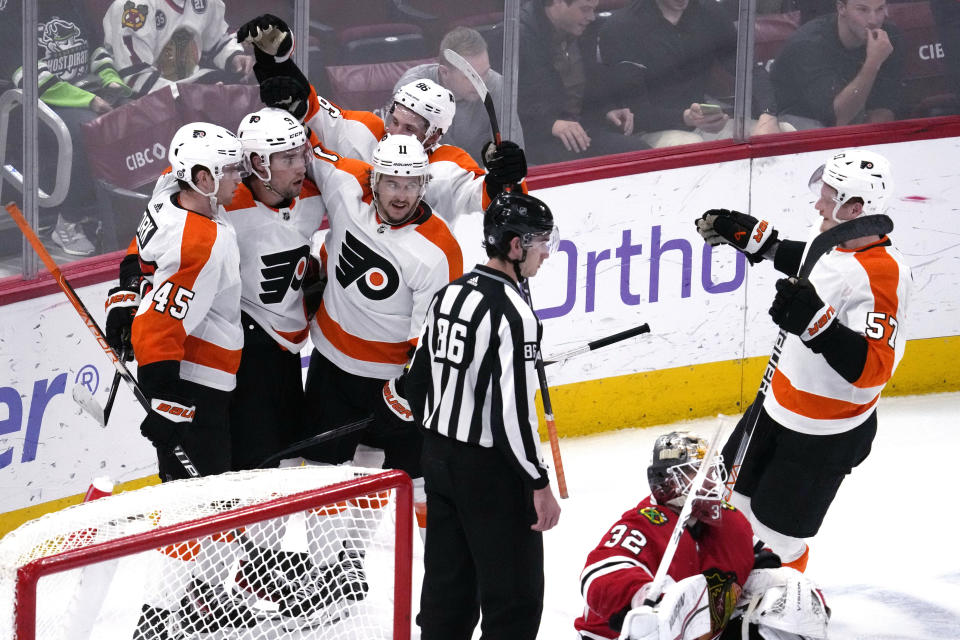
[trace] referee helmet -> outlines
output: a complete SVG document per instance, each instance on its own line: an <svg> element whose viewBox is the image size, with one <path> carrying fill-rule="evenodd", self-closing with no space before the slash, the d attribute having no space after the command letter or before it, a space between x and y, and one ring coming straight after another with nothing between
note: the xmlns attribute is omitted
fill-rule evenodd
<svg viewBox="0 0 960 640"><path fill-rule="evenodd" d="M523 192L503 192L496 196L484 212L484 244L488 257L501 257L506 259L510 251L510 244L513 237L519 237L525 252L535 241L541 238L548 241L551 252L555 249L558 240L558 236L552 213L547 205L537 198Z"/></svg>

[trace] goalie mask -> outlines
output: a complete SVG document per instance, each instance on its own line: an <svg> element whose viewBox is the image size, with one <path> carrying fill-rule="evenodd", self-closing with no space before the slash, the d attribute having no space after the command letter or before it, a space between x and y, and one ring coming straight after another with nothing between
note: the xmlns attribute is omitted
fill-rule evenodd
<svg viewBox="0 0 960 640"><path fill-rule="evenodd" d="M685 432L672 432L657 438L654 445L652 461L647 471L648 481L653 496L658 504L670 506L679 512L685 504L695 476L709 448L708 443L703 439ZM726 473L722 463L722 455L716 455L709 465L703 484L695 497L691 513L693 517L708 524L721 520L723 491Z"/></svg>
<svg viewBox="0 0 960 640"><path fill-rule="evenodd" d="M242 179L248 172L244 157L242 143L232 132L218 125L202 122L196 122L182 126L175 134L171 142L168 156L175 178L187 182L197 193L215 199L221 179L227 171L237 171ZM193 168L200 165L209 171L214 181L213 190L208 193L203 192L193 181Z"/></svg>
<svg viewBox="0 0 960 640"><path fill-rule="evenodd" d="M428 79L419 79L401 86L393 96L394 103L390 113L398 105L405 107L426 120L428 124L423 140L424 146L428 152L437 147L440 139L452 124L456 109L455 99L451 91ZM439 134L428 146L427 143L434 134Z"/></svg>
<svg viewBox="0 0 960 640"><path fill-rule="evenodd" d="M837 194L834 198L835 205L831 217L834 222L842 222L835 217L839 209L853 198L860 198L863 202L863 215L884 214L892 190L891 169L888 161L882 156L874 152L861 149L848 149L834 155L813 173L809 181L809 186L815 195L820 196L821 187L824 183L836 190Z"/></svg>
<svg viewBox="0 0 960 640"><path fill-rule="evenodd" d="M383 222L393 226L404 224L413 217L424 194L429 178L429 160L420 141L413 136L396 134L385 137L377 146L373 154L370 183L374 203ZM401 200L410 200L410 207L406 213L395 211L390 198L382 195L385 190L385 186L411 190L409 194L404 193ZM400 180L391 180L391 178L400 178Z"/></svg>
<svg viewBox="0 0 960 640"><path fill-rule="evenodd" d="M285 110L268 107L247 115L242 120L237 132L243 146L243 154L251 170L260 179L269 184L272 177L270 166L272 154L302 147L306 150L307 140L303 125ZM261 158L265 176L253 170L253 153Z"/></svg>

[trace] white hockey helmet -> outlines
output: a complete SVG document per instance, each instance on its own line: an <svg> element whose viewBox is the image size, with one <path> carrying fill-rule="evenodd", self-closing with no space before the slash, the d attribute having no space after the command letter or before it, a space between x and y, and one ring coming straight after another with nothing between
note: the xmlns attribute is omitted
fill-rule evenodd
<svg viewBox="0 0 960 640"><path fill-rule="evenodd" d="M858 148L841 151L835 154L823 165L814 172L809 181L810 188L819 196L821 184L827 184L838 192L834 200L836 205L831 216L836 222L836 212L852 198L860 198L863 202L863 215L880 214L884 213L893 188L890 163L886 158L874 152Z"/></svg>
<svg viewBox="0 0 960 640"><path fill-rule="evenodd" d="M424 194L429 178L429 161L426 152L418 139L411 135L394 134L387 136L379 142L373 154L370 183L374 202L379 208L379 198L377 187L379 180L383 176L419 177L419 193L415 202L410 211L410 216L412 216ZM387 223L389 224L401 224L409 219L409 217L401 221Z"/></svg>
<svg viewBox="0 0 960 640"><path fill-rule="evenodd" d="M437 146L441 137L450 127L453 121L456 109L455 97L451 91L429 79L419 79L401 86L393 95L394 105L398 104L404 106L425 119L429 123L424 138L424 143L436 133L440 134L437 138L426 150L431 150Z"/></svg>
<svg viewBox="0 0 960 640"><path fill-rule="evenodd" d="M253 169L252 154L256 153L262 159L267 177L258 176L268 183L271 178L270 161L271 154L301 147L308 142L303 125L285 110L267 107L244 116L238 128L237 135L243 144L243 154L252 172Z"/></svg>
<svg viewBox="0 0 960 640"><path fill-rule="evenodd" d="M220 126L204 122L194 122L183 126L176 132L171 142L168 157L175 177L187 183L197 192L208 197L215 197L225 169L235 164L243 176L246 172L242 143L232 132ZM209 170L214 179L213 192L205 193L193 182L192 168L199 165Z"/></svg>
<svg viewBox="0 0 960 640"><path fill-rule="evenodd" d="M723 489L727 478L722 454L714 455L713 460L704 460L710 447L705 439L684 431L675 431L658 437L654 444L652 460L647 470L648 483L654 498L658 504L670 506L680 512L689 496L693 481L701 465L705 463L709 465L703 484L694 496L691 515L708 524L713 524L722 518Z"/></svg>

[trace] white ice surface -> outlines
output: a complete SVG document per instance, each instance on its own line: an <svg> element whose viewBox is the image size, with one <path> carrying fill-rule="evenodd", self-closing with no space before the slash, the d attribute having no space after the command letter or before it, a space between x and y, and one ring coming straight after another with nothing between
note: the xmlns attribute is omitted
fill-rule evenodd
<svg viewBox="0 0 960 640"><path fill-rule="evenodd" d="M960 638L960 554L957 550L958 482L954 472L960 465L960 392L880 400L879 429L869 458L846 479L818 535L810 541L811 552L807 575L820 584L833 611L829 637L836 640L923 640ZM585 557L613 522L648 493L645 471L655 437L679 427L708 436L716 428L716 419L705 419L659 427L628 430L560 441L570 498L560 502L563 510L559 525L545 534L546 564L545 605L538 639L546 640L573 640L576 636L571 623L583 607L577 582ZM415 557L414 613L417 609L420 571ZM732 416L726 431L736 422Z"/></svg>

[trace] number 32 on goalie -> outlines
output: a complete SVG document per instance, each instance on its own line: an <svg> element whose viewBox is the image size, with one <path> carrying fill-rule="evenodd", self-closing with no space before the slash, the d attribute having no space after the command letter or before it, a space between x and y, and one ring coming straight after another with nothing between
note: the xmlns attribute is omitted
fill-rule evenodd
<svg viewBox="0 0 960 640"><path fill-rule="evenodd" d="M879 312L869 312L867 315L865 335L869 338L879 340L887 338L887 343L891 349L895 349L895 343L898 327L898 322L895 316Z"/></svg>
<svg viewBox="0 0 960 640"><path fill-rule="evenodd" d="M194 292L184 287L178 286L170 281L165 281L158 289L153 292L154 306L157 312L163 313L168 311L170 316L178 320L183 320L189 310L189 306L190 300L195 296ZM172 300L171 297L171 291L173 291Z"/></svg>
<svg viewBox="0 0 960 640"><path fill-rule="evenodd" d="M636 555L639 554L647 543L645 536L639 531L635 529L630 529L627 535L627 526L623 524L617 524L609 531L610 539L603 544L607 547L614 547L618 545Z"/></svg>

